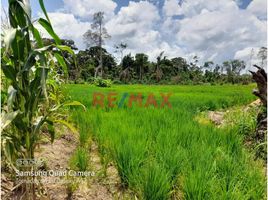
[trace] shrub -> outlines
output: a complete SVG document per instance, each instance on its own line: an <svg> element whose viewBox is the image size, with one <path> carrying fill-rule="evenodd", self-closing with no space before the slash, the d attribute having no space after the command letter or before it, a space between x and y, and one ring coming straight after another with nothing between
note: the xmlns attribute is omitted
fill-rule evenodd
<svg viewBox="0 0 268 200"><path fill-rule="evenodd" d="M94 84L98 87L111 87L112 83L113 82L109 79L103 79L99 77L94 79Z"/></svg>
<svg viewBox="0 0 268 200"><path fill-rule="evenodd" d="M85 84L85 81L83 79L79 78L80 79L75 80L75 84Z"/></svg>
<svg viewBox="0 0 268 200"><path fill-rule="evenodd" d="M117 85L123 84L120 80L115 80L114 79L113 84L119 84Z"/></svg>
<svg viewBox="0 0 268 200"><path fill-rule="evenodd" d="M176 76L171 77L171 83L173 84L177 84L181 83L181 77L178 75Z"/></svg>
<svg viewBox="0 0 268 200"><path fill-rule="evenodd" d="M95 78L93 77L89 77L85 80L89 83L91 84L95 84L94 83Z"/></svg>
<svg viewBox="0 0 268 200"><path fill-rule="evenodd" d="M68 84L75 84L75 81L71 80L70 81L69 79Z"/></svg>

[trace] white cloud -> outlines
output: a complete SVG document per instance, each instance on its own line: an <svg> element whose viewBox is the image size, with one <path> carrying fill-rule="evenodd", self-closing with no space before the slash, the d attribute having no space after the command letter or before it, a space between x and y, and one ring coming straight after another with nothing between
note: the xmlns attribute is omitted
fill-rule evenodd
<svg viewBox="0 0 268 200"><path fill-rule="evenodd" d="M90 27L90 23L88 22L82 22L80 21L72 14L58 12L54 12L52 13L48 13L51 22L55 32L57 33L60 38L67 39L71 39L75 41L76 46L80 48L84 48L83 35ZM41 30L42 35L45 37L51 37L40 26L37 27Z"/></svg>
<svg viewBox="0 0 268 200"><path fill-rule="evenodd" d="M265 0L253 0L249 5L247 8L248 12L249 11L260 19L263 20L267 20L267 1Z"/></svg>
<svg viewBox="0 0 268 200"><path fill-rule="evenodd" d="M141 2L129 2L129 5L126 7L122 7L116 16L114 16L111 20L110 19L106 25L109 32L112 36L118 36L116 35L124 36L124 35L128 36L132 34L135 34L135 32L141 32L145 29L149 30L158 19L159 21L160 17L157 8L152 4L148 2L143 1Z"/></svg>
<svg viewBox="0 0 268 200"><path fill-rule="evenodd" d="M180 20L175 20L169 17L165 21L163 24L163 30L169 29L173 34L168 34L174 37L168 41L171 41L184 49L185 56L193 52L199 56L201 61L212 59L216 62L221 62L224 60L234 58L236 52L247 47L258 46L265 46L266 42L266 22L260 20L249 11L239 9L237 5L234 1L212 1L204 0L194 1L188 0L186 4L182 4L181 11L185 16L185 18Z"/></svg>
<svg viewBox="0 0 268 200"><path fill-rule="evenodd" d="M163 10L166 16L169 16L178 15L182 14L177 0L166 0L163 7Z"/></svg>
<svg viewBox="0 0 268 200"><path fill-rule="evenodd" d="M117 7L117 5L114 1L110 0L74 0L76 1L70 0L63 0L65 7L65 9L69 11L76 16L87 19L87 18L91 18L93 14L100 11L105 12L105 14L108 18L113 16L115 8Z"/></svg>
<svg viewBox="0 0 268 200"><path fill-rule="evenodd" d="M155 58L155 53L152 52L156 49L160 50L159 49L161 42L161 36L158 29L155 27L160 19L159 11L155 5L151 3L146 1L136 2L131 1L127 7L122 7L116 16L114 16L111 20L107 22L106 26L109 33L112 37L111 45L114 44L119 43L122 41L128 43L128 52L135 53L143 52L148 54L151 60Z"/></svg>
<svg viewBox="0 0 268 200"><path fill-rule="evenodd" d="M179 6L179 12L187 17L192 17L200 14L205 11L211 12L212 11L216 11L223 10L221 11L228 10L237 10L239 9L237 5L237 3L232 0L219 1L203 0L187 0L182 3L181 6L177 5L178 8Z"/></svg>
<svg viewBox="0 0 268 200"><path fill-rule="evenodd" d="M176 56L189 57L193 55L199 56L201 61L210 59L217 63L227 59L240 58L247 59L245 52L248 48L266 46L266 17L266 4L264 0L255 0L249 5L247 9L241 9L237 6L241 0L210 1L212 0L188 0L183 2L181 6L178 4L179 0L165 0L160 3L160 0L151 0L135 2L130 1L128 6L121 7L118 13L114 12L117 5L113 0L101 0L97 1L89 0L80 0L76 1L64 0L64 11L49 13L51 20L56 31L62 38L73 39L78 47L82 49L84 48L83 40L82 36L86 30L90 28L92 14L98 11L105 11L106 15L106 20L105 25L112 38L106 42L106 48L113 53L113 45L125 41L128 45L126 52L137 53L143 52L149 55L150 60L154 60L161 51L165 51L165 55L172 57ZM177 15L182 15L182 18L173 18ZM164 6L159 9L160 4Z"/></svg>

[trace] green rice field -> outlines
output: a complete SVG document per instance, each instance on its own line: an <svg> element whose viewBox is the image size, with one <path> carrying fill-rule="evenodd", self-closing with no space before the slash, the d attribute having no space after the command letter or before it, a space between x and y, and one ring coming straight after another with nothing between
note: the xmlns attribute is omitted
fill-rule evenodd
<svg viewBox="0 0 268 200"><path fill-rule="evenodd" d="M140 199L153 200L176 199L199 200L217 199L222 200L258 200L266 198L266 191L264 171L262 164L258 161L254 161L253 156L245 147L243 143L243 134L239 133L233 128L220 129L211 124L201 124L194 119L201 111L225 109L229 107L248 104L256 98L250 93L256 85L233 85L211 86L207 85L189 86L170 86L116 85L109 88L101 88L89 85L65 85L65 91L70 98L81 102L87 107L86 111L80 108L71 108L71 115L79 128L81 148L85 148L88 141L92 139L96 141L99 146L100 155L104 166L111 162L115 165L118 171L123 187L131 189ZM161 93L166 94L171 93L169 100L172 106L157 107L151 106L145 107L147 97L150 93L154 95L158 104L162 102ZM143 102L141 107L134 103L132 107L128 106L128 95L142 93ZM98 106L92 106L94 92L102 93L105 97L104 107ZM112 92L117 93L115 107L108 107L107 95ZM125 101L121 102L122 95L126 97Z"/></svg>

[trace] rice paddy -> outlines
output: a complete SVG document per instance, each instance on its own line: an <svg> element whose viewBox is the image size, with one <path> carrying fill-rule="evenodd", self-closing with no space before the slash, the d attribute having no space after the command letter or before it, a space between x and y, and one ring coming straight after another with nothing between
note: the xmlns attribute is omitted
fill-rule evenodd
<svg viewBox="0 0 268 200"><path fill-rule="evenodd" d="M72 100L80 101L87 107L86 111L79 108L72 108L70 112L80 131L80 140L81 148L87 148L86 143L92 139L97 142L104 167L108 162L113 162L117 169L123 186L133 191L140 199L153 200L176 199L196 200L211 199L232 199L236 200L255 199L265 199L266 195L265 177L263 173L263 167L260 161L254 161L253 156L246 149L243 144L243 133L239 132L232 128L219 129L210 124L200 124L194 118L199 112L209 110L227 109L228 107L248 104L256 98L250 93L254 85L241 86L235 85L208 86L203 85L193 86L164 86L120 85L109 88L101 88L89 85L65 85L65 91ZM132 107L128 106L128 95L141 93L144 105L149 94L153 94L158 104L162 101L161 94L171 93L169 100L172 107L139 106L135 101ZM104 107L92 105L94 91L104 94ZM107 95L112 92L116 93L115 107L110 107ZM122 96L126 96L125 101L119 106ZM83 164L83 169L88 164ZM83 158L88 156L79 156Z"/></svg>

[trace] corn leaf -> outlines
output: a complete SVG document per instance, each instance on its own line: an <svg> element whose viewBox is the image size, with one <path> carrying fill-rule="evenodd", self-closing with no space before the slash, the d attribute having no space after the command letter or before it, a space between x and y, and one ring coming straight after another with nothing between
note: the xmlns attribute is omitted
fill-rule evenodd
<svg viewBox="0 0 268 200"><path fill-rule="evenodd" d="M50 19L49 18L46 10L45 7L43 0L39 0L39 3L42 10L48 22L50 23Z"/></svg>
<svg viewBox="0 0 268 200"><path fill-rule="evenodd" d="M50 120L46 120L47 125L48 127L48 131L50 135L51 143L53 143L55 138L55 133L54 122Z"/></svg>
<svg viewBox="0 0 268 200"><path fill-rule="evenodd" d="M16 74L17 74L14 68L15 67L13 67L9 65L3 65L2 68L3 72L6 77L14 82L16 82Z"/></svg>
<svg viewBox="0 0 268 200"><path fill-rule="evenodd" d="M38 30L33 26L31 26L32 33L34 38L36 41L39 48L43 47L43 42L40 34Z"/></svg>
<svg viewBox="0 0 268 200"><path fill-rule="evenodd" d="M68 46L62 45L57 45L56 47L61 50L64 51L66 51L72 55L75 55L73 50Z"/></svg>
<svg viewBox="0 0 268 200"><path fill-rule="evenodd" d="M19 110L16 111L8 113L2 113L1 116L1 121L0 125L1 124L0 128L1 132L15 119L19 112Z"/></svg>
<svg viewBox="0 0 268 200"><path fill-rule="evenodd" d="M19 1L17 0L17 1L21 7L24 11L28 18L29 19L31 19L31 9L29 0L25 0Z"/></svg>
<svg viewBox="0 0 268 200"><path fill-rule="evenodd" d="M58 53L54 53L54 55L56 58L58 62L63 69L65 75L67 75L67 70L68 72L67 66L65 62L63 57Z"/></svg>
<svg viewBox="0 0 268 200"><path fill-rule="evenodd" d="M8 98L7 103L8 109L10 109L11 111L13 103L17 92L18 91L14 89L12 85L10 85L8 89Z"/></svg>
<svg viewBox="0 0 268 200"><path fill-rule="evenodd" d="M65 126L70 129L73 133L78 133L77 129L71 124L68 122L64 120L54 120L54 123L59 123Z"/></svg>
<svg viewBox="0 0 268 200"><path fill-rule="evenodd" d="M85 111L86 109L86 107L81 103L77 101L71 101L73 102L68 102L63 104L63 106L82 106Z"/></svg>
<svg viewBox="0 0 268 200"><path fill-rule="evenodd" d="M50 23L46 20L42 18L41 17L38 21L40 25L44 28L55 41L56 44L59 45L61 44L61 40L60 39L54 31Z"/></svg>
<svg viewBox="0 0 268 200"><path fill-rule="evenodd" d="M8 29L5 31L3 40L6 48L6 50L7 52L10 47L15 38L17 30L18 29L13 28L9 28L11 29Z"/></svg>

